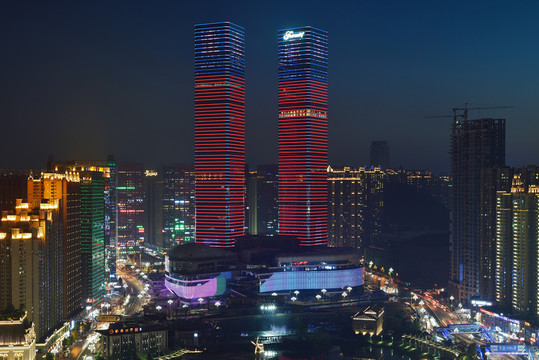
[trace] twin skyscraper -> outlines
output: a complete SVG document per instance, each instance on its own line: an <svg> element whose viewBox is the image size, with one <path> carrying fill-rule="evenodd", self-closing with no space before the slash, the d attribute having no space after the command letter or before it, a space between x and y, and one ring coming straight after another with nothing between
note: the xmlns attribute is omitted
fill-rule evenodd
<svg viewBox="0 0 539 360"><path fill-rule="evenodd" d="M195 25L195 170L196 174L195 197L195 222L196 242L216 247L233 247L237 238L244 235L245 153L245 44L244 28L229 22ZM285 29L278 32L279 90L279 234L297 237L302 246L327 245L327 74L328 60L326 31L307 26L302 28Z"/></svg>

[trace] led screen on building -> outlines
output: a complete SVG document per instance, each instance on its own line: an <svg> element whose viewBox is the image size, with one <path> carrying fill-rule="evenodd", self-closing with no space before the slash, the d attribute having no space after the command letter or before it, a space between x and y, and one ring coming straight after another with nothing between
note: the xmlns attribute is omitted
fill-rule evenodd
<svg viewBox="0 0 539 360"><path fill-rule="evenodd" d="M260 288L260 293L296 290L305 290L328 289L344 288L349 286L354 287L359 286L363 284L363 268L355 268L353 269L322 271L287 271L274 273L268 278L262 281Z"/></svg>
<svg viewBox="0 0 539 360"><path fill-rule="evenodd" d="M231 272L224 272L215 277L205 279L189 280L180 280L173 278L168 275L166 276L165 287L181 298L186 299L194 299L203 298L222 295L226 289L226 282L231 276Z"/></svg>

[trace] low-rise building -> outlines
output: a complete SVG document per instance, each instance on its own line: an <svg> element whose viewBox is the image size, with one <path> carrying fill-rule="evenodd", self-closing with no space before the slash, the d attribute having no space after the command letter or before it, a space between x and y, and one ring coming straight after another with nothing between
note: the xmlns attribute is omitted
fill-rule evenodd
<svg viewBox="0 0 539 360"><path fill-rule="evenodd" d="M119 322L111 324L108 329L96 331L101 334L101 343L102 353L105 359L127 359L132 355L137 353L159 355L166 353L168 348L168 331L166 327L157 323L150 323L134 321L128 321L124 322Z"/></svg>
<svg viewBox="0 0 539 360"><path fill-rule="evenodd" d="M0 322L0 359L5 360L34 360L36 357L36 334L34 330L34 324L29 322L27 319L26 314L21 318L8 320L5 316Z"/></svg>
<svg viewBox="0 0 539 360"><path fill-rule="evenodd" d="M383 330L383 323L384 307L378 304L374 304L360 311L353 316L353 328L355 333L359 334L375 336L379 335Z"/></svg>

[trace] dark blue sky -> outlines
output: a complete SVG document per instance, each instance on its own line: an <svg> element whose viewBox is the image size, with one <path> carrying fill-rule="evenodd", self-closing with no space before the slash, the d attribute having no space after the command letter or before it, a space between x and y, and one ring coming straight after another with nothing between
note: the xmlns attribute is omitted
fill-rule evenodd
<svg viewBox="0 0 539 360"><path fill-rule="evenodd" d="M516 109L481 112L477 115L507 118L507 164L515 166L539 162L539 100L539 3L476 1L250 1L78 1L2 2L0 10L0 114L2 134L0 145L0 167L42 167L51 152L57 159L102 158L113 152L119 161L142 161L150 168L162 161L193 162L193 25L200 22L231 21L244 27L246 34L246 102L247 158L251 165L277 161L277 29L309 25L327 30L329 34L329 159L331 164L361 165L368 161L370 140L387 139L390 143L392 165L413 168L430 168L436 171L448 170L449 119L425 119L429 115L450 115L452 108L468 102L473 106L513 105Z"/></svg>

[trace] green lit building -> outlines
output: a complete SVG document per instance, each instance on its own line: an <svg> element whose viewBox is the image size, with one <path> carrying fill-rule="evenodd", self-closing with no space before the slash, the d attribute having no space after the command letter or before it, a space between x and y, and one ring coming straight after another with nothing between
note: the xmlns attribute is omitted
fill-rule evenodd
<svg viewBox="0 0 539 360"><path fill-rule="evenodd" d="M80 172L81 196L81 246L82 270L82 292L83 306L92 305L102 301L105 293L104 285L105 281L105 202L104 198L105 186L105 173L98 171L84 171Z"/></svg>

